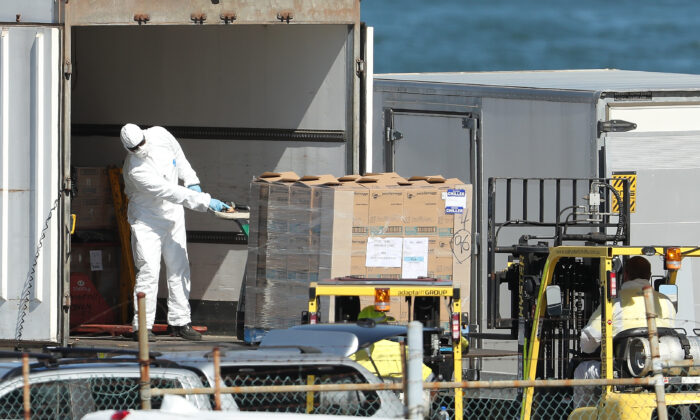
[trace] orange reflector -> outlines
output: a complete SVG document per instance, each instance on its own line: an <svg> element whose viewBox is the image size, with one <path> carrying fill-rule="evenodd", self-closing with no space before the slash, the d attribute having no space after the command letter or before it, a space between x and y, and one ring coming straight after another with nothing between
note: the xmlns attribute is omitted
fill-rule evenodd
<svg viewBox="0 0 700 420"><path fill-rule="evenodd" d="M616 273L614 272L608 272L608 289L609 295L611 299L617 298L618 293L617 292L617 288Z"/></svg>
<svg viewBox="0 0 700 420"><path fill-rule="evenodd" d="M389 288L375 288L375 309L381 312L385 312L390 310L390 297Z"/></svg>
<svg viewBox="0 0 700 420"><path fill-rule="evenodd" d="M665 268L668 270L679 270L681 267L681 260L682 258L680 248L667 248L665 256Z"/></svg>
<svg viewBox="0 0 700 420"><path fill-rule="evenodd" d="M461 334L460 317L460 313L456 312L453 312L451 316L451 327L452 339L454 343L459 343L460 341Z"/></svg>

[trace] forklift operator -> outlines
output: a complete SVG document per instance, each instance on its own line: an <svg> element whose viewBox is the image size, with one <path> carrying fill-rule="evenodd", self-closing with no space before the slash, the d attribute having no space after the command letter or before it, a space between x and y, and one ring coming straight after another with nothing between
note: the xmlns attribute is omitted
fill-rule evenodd
<svg viewBox="0 0 700 420"><path fill-rule="evenodd" d="M151 329L154 324L161 255L165 261L168 290L168 321L172 334L190 340L201 340L201 334L191 327L189 298L190 284L190 270L186 246L186 236L183 206L196 211L221 211L229 206L201 191L198 177L185 157L178 142L167 130L161 127L153 127L143 130L135 124L126 124L121 130L121 140L128 153L123 166L125 192L129 200L128 209L128 221L131 227L131 236L134 261L137 270L134 294L141 292L146 293L146 323L149 341L156 339ZM133 320L134 331L138 330L138 314L136 310ZM185 187L178 184L180 180L184 182Z"/></svg>
<svg viewBox="0 0 700 420"><path fill-rule="evenodd" d="M641 327L647 328L646 311L643 292L643 286L650 285L651 271L651 265L644 257L634 256L628 260L624 266L623 281L619 297L614 300L612 321L613 337L623 331ZM580 339L582 353L594 353L600 345L601 339L601 309L600 304L582 331ZM653 297L657 313L657 327L673 328L676 316L676 311L671 301L664 295L654 290ZM574 379L600 379L600 361L583 361L575 368ZM575 387L575 393L574 398L576 406L589 405L595 405L595 401L587 400L585 393L590 399L592 389L585 387Z"/></svg>

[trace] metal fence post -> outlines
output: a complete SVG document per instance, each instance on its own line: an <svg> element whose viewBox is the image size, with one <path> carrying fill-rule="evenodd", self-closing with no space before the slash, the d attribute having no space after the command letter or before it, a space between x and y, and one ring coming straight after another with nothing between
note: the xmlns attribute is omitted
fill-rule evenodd
<svg viewBox="0 0 700 420"><path fill-rule="evenodd" d="M24 353L22 357L22 361L23 387L23 400L24 420L30 420L31 416L30 386L29 375L29 357L27 353Z"/></svg>
<svg viewBox="0 0 700 420"><path fill-rule="evenodd" d="M406 375L407 392L406 397L406 402L408 410L408 419L412 419L416 420L424 418L423 401L423 384L422 373L423 351L423 337L422 332L423 328L422 323L415 321L409 322L407 335L408 347L408 359Z"/></svg>
<svg viewBox="0 0 700 420"><path fill-rule="evenodd" d="M139 328L138 332L139 352L140 376L140 388L141 406L143 410L151 410L151 404L150 379L149 365L150 361L148 337L148 333L146 321L145 294L144 292L137 293L138 311L138 322Z"/></svg>
<svg viewBox="0 0 700 420"><path fill-rule="evenodd" d="M668 420L667 409L665 399L665 393L662 370L662 364L660 359L659 346L659 340L657 331L655 307L653 297L653 291L652 286L648 285L643 288L645 302L648 331L650 347L652 359L652 366L655 384L655 388L657 403L657 414L659 420Z"/></svg>
<svg viewBox="0 0 700 420"><path fill-rule="evenodd" d="M217 346L213 350L214 372L214 385L215 391L214 395L215 401L215 405L214 410L219 411L221 410L221 381L220 358L220 350Z"/></svg>

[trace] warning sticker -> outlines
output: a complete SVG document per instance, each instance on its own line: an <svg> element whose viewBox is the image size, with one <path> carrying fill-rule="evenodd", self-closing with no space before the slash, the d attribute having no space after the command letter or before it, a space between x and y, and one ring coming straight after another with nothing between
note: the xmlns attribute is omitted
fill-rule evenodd
<svg viewBox="0 0 700 420"><path fill-rule="evenodd" d="M613 179L612 184L615 189L622 198L625 181L623 180L628 180L629 186L630 199L629 206L630 212L633 213L636 211L636 200L637 178L636 172L632 171L622 171L618 172L613 172L612 177ZM614 212L620 212L620 204L615 196L613 194L612 201L612 206L611 210Z"/></svg>

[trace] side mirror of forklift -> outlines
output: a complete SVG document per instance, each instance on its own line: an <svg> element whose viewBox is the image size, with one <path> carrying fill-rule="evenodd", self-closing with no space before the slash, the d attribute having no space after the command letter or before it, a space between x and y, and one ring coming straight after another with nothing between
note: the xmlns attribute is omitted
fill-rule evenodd
<svg viewBox="0 0 700 420"><path fill-rule="evenodd" d="M677 285L665 284L661 284L659 287L659 292L667 297L673 304L675 309L677 310L678 300L678 290Z"/></svg>
<svg viewBox="0 0 700 420"><path fill-rule="evenodd" d="M552 317L561 316L562 312L562 306L560 286L556 285L551 285L546 287L547 314Z"/></svg>

